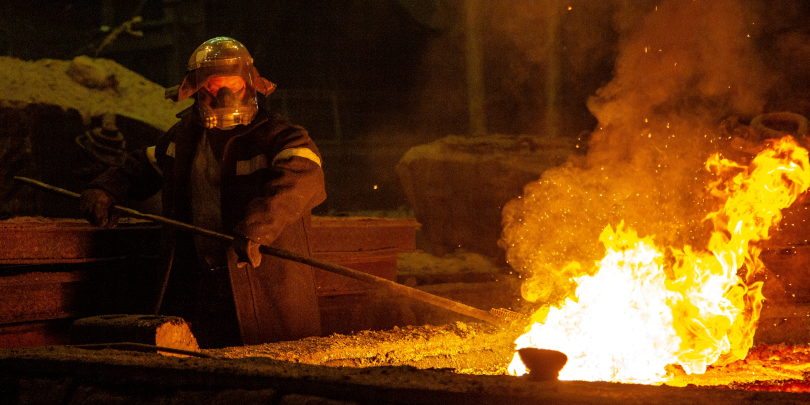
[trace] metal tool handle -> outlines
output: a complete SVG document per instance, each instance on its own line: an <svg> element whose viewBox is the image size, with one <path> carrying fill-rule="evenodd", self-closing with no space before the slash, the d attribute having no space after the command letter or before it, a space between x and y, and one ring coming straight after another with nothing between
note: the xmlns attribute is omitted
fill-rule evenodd
<svg viewBox="0 0 810 405"><path fill-rule="evenodd" d="M293 252L264 245L260 245L259 251L265 254L309 265L327 271L374 285L402 295L410 297L445 309L500 326L504 326L506 322L490 313L464 304L441 297L382 278L346 267L340 265L301 255ZM133 209L116 205L110 207L126 216L151 221L196 234L226 241L232 241L234 237L156 215L146 214ZM28 178L15 176L14 179L44 190L75 199L80 199L80 194L50 185Z"/></svg>

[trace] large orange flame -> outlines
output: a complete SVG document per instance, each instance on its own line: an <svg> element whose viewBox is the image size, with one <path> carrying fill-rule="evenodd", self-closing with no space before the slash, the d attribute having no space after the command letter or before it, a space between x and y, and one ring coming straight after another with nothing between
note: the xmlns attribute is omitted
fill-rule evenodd
<svg viewBox="0 0 810 405"><path fill-rule="evenodd" d="M567 298L560 307L545 308L532 316L535 322L516 342L517 348L534 347L563 351L570 359L560 374L561 379L654 383L667 380L665 365L678 364L688 373L703 373L708 365L723 364L744 358L751 346L763 299L761 282L753 282L752 277L764 269L755 242L768 238L769 229L780 222L782 209L789 207L810 185L810 165L807 152L789 137L768 142L768 147L757 155L746 167L714 155L706 162L706 168L717 176L717 181L709 185L711 194L718 198L722 207L707 216L715 228L705 251L694 250L690 247L661 249L654 244L652 235L641 239L634 230L625 230L622 222L615 228L607 225L599 239L608 251L594 269L574 279L577 286L575 296ZM527 371L516 354L509 368L511 374L520 375ZM581 267L580 263L572 262L569 267Z"/></svg>

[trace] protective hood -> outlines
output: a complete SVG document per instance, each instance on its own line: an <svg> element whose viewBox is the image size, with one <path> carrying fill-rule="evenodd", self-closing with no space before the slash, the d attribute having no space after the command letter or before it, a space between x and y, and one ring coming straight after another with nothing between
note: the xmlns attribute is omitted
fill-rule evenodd
<svg viewBox="0 0 810 405"><path fill-rule="evenodd" d="M267 95L275 91L275 84L261 77L253 65L253 61L245 47L238 41L225 37L218 37L207 41L198 47L189 59L188 71L178 91L177 100L183 100L196 93L197 97L196 104L201 122L207 128L231 129L237 125L248 125L258 112L257 92Z"/></svg>

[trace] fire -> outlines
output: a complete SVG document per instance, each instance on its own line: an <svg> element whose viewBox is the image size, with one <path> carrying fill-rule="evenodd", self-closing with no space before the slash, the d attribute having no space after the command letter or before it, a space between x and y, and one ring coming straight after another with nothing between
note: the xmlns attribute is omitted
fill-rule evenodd
<svg viewBox="0 0 810 405"><path fill-rule="evenodd" d="M516 342L517 348L534 347L562 351L568 355L568 364L560 373L560 379L650 383L667 381L666 365L678 364L688 373L704 373L708 365L725 364L744 358L751 346L763 299L761 282L753 282L753 277L764 269L755 242L769 238L769 228L780 223L782 209L789 207L810 185L810 165L807 152L789 136L772 142L745 167L715 154L707 162L705 167L717 177L708 190L722 206L707 216L714 229L705 250L694 250L690 246L661 248L655 245L652 236L640 237L621 222L615 229L608 224L598 239L606 247L605 257L590 271L567 272L564 268L561 274L585 274L574 278L577 293L564 301L560 307L547 307L532 316L534 323ZM516 354L508 370L516 376L527 372ZM581 263L572 262L565 268L580 269Z"/></svg>

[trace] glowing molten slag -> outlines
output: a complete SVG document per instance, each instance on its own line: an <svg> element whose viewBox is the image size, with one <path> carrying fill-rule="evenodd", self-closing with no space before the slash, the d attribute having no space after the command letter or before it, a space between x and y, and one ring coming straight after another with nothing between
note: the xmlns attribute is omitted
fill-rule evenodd
<svg viewBox="0 0 810 405"><path fill-rule="evenodd" d="M683 249L668 247L670 254L653 244L652 237L639 238L635 231L623 229L623 224L605 228L600 237L607 250L594 275L577 277L576 297L566 299L560 308L547 308L547 314L535 314L534 318L542 321L533 324L528 332L516 340L517 348L534 347L563 351L570 359L560 374L560 379L653 383L667 380L665 365L678 364L688 373L703 373L708 365L728 363L745 357L753 342L753 337L762 306L762 282L751 282L752 276L765 269L759 258L759 249L749 243L768 238L769 229L782 219L781 210L791 205L810 185L810 167L807 150L800 148L790 136L773 142L746 167L714 155L705 166L719 178L708 190L725 204L707 217L715 226L706 251L696 251L686 245ZM522 375L527 371L516 354L509 368L511 374ZM575 261L568 266L581 266Z"/></svg>

